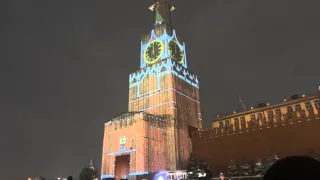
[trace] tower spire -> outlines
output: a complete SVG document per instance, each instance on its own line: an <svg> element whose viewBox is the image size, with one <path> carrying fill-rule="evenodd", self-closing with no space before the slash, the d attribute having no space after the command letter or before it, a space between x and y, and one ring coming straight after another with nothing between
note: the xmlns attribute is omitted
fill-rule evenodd
<svg viewBox="0 0 320 180"><path fill-rule="evenodd" d="M150 10L154 12L154 27L155 27L162 24L168 24L170 27L171 25L171 10L172 12L175 8L170 4L170 0L155 0L155 4L149 7Z"/></svg>
<svg viewBox="0 0 320 180"><path fill-rule="evenodd" d="M88 168L94 170L95 168L92 158L91 156L88 164Z"/></svg>

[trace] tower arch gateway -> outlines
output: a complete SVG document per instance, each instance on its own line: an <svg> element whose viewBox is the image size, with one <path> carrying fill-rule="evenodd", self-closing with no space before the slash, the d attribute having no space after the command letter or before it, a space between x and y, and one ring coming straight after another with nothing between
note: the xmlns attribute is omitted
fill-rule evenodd
<svg viewBox="0 0 320 180"><path fill-rule="evenodd" d="M104 132L101 177L103 179L150 179L157 173L163 171L171 171L182 170L186 168L188 158L192 149L191 142L188 132L188 127L202 128L202 122L200 108L199 83L197 76L187 70L187 60L185 44L180 36L171 26L171 13L174 9L169 0L157 0L149 9L153 11L154 15L154 27L147 33L141 37L140 69L129 75L129 88L128 111L117 116L105 123Z"/></svg>

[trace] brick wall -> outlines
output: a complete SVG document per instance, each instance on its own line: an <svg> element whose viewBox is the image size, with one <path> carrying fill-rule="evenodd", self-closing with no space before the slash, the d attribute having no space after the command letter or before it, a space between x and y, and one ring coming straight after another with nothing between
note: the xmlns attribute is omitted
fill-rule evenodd
<svg viewBox="0 0 320 180"><path fill-rule="evenodd" d="M320 153L320 137L319 139L320 122L319 115L314 115L311 117L297 118L274 123L274 124L268 126L264 125L259 127L250 127L242 132L238 131L222 131L218 129L214 129L195 132L193 133L192 142L193 152L198 159L202 159L208 162L214 173L216 176L220 171L227 175L227 167L231 159L236 161L236 163L240 163L243 156L245 156L249 161L253 161L258 157L265 161L271 150L278 154L280 158L285 156L301 154L304 155L313 150L319 157Z"/></svg>

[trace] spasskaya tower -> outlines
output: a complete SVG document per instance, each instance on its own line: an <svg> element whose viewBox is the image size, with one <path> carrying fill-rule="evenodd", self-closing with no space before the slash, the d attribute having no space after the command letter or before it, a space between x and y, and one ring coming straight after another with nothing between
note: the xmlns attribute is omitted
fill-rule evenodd
<svg viewBox="0 0 320 180"><path fill-rule="evenodd" d="M140 69L129 75L129 89L128 112L115 117L112 120L105 123L103 147L101 178L103 179L116 178L139 179L143 178L148 179L158 172L166 170L171 171L186 169L187 162L189 155L192 150L191 141L188 135L188 126L192 126L196 128L202 128L202 122L200 110L199 84L197 76L187 70L187 60L185 44L183 40L176 31L172 28L171 21L171 13L175 8L171 5L169 0L157 0L149 9L153 12L154 16L153 29L141 37Z"/></svg>

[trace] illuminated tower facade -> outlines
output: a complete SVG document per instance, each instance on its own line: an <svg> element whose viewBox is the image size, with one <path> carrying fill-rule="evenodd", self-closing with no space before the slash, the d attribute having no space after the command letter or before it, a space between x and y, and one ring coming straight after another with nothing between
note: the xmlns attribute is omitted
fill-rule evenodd
<svg viewBox="0 0 320 180"><path fill-rule="evenodd" d="M197 76L187 71L187 61L185 44L182 39L178 34L171 26L171 12L175 8L170 5L168 1L161 1L148 8L154 12L154 28L148 33L141 37L140 70L129 75L129 112L143 111L150 114L162 116L164 115L168 118L173 120L174 126L167 128L168 138L170 145L171 151L168 155L172 156L169 161L170 169L182 168L182 165L185 159L181 153L189 154L190 150L185 148L189 148L189 144L184 141L186 133L187 125L191 125L195 127L201 127L201 122L199 90L199 84Z"/></svg>
<svg viewBox="0 0 320 180"><path fill-rule="evenodd" d="M171 13L175 8L166 0L159 0L149 8L154 14L154 26L151 31L142 36L141 41L140 69L129 75L129 92L128 113L124 113L105 124L105 130L102 160L102 178L118 178L123 177L127 173L129 177L140 175L150 175L163 170L167 170L172 171L185 169L189 155L192 150L191 141L188 135L188 126L192 126L198 128L202 128L202 122L200 110L199 84L197 76L191 73L187 69L187 60L185 44L183 40L175 30L171 27ZM125 155L125 160L121 160Z"/></svg>

